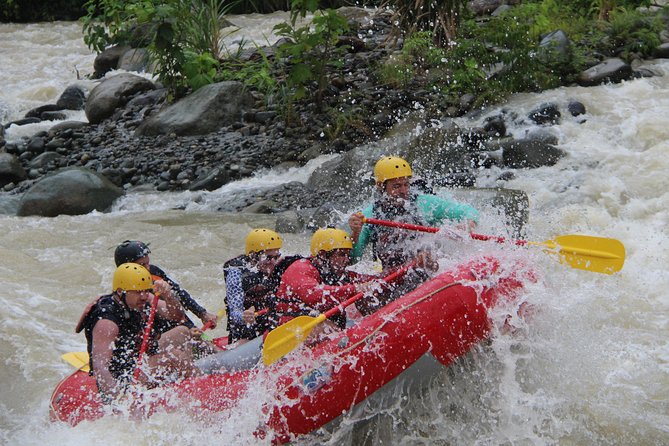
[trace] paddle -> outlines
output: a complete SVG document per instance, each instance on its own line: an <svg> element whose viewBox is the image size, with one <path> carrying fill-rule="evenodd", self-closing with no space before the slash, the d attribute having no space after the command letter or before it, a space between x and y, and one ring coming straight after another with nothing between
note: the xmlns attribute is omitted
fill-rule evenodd
<svg viewBox="0 0 669 446"><path fill-rule="evenodd" d="M363 297L365 293L358 293L339 305L316 317L304 316L299 316L280 326L271 331L265 339L263 345L262 358L265 366L273 363L295 349L301 342L305 340L316 326L328 318L340 312ZM390 282L395 280L403 275L416 264L412 262L381 279L383 282Z"/></svg>
<svg viewBox="0 0 669 446"><path fill-rule="evenodd" d="M140 372L141 362L142 358L148 347L148 343L150 335L153 325L160 295L160 293L155 293L152 300L150 310L149 317L144 332L136 363L136 366L133 377L136 381L138 379Z"/></svg>
<svg viewBox="0 0 669 446"><path fill-rule="evenodd" d="M542 242L535 242L523 240L508 240L503 237L469 233L470 237L477 240L493 240L499 243L509 242L522 246L543 246L547 252L558 253L561 263L566 264L574 268L606 274L612 274L622 269L625 259L625 247L621 242L615 239L581 235L566 235L558 236L553 239ZM362 222L371 224L432 233L440 232L440 228L369 218L364 218Z"/></svg>
<svg viewBox="0 0 669 446"><path fill-rule="evenodd" d="M89 356L87 352L83 351L79 351L77 352L70 352L62 354L61 358L66 362L78 370L85 372L90 372L89 360ZM201 330L204 331L211 329L213 324L211 322L204 325ZM217 314L217 319L219 319L225 314L225 310L221 309ZM204 340L204 334L203 337Z"/></svg>

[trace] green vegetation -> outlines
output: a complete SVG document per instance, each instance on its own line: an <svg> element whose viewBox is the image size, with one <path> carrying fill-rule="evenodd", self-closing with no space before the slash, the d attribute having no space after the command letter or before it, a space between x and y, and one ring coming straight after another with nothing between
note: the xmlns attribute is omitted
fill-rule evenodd
<svg viewBox="0 0 669 446"><path fill-rule="evenodd" d="M494 17L476 18L469 15L463 0L383 0L375 3L392 7L398 28L394 34L404 40L401 50L373 64L371 76L380 86L402 89L411 87L440 92L446 104L457 105L464 94L474 94L476 107L497 102L513 92L534 91L571 83L582 70L607 57L617 56L629 61L637 57L647 57L660 42L658 33L667 27L666 15L642 13L636 7L649 4L651 0L527 0ZM249 0L88 0L83 20L86 44L99 51L110 45L131 42L148 48L157 75L176 97L218 80L236 80L265 95L266 101L281 108L288 122L299 124L299 118L293 112L298 104L313 104L316 111L323 111L331 76L340 76L344 49L338 45L340 37L349 32L348 22L333 8L346 1L290 0L259 1ZM222 26L227 14L241 10L266 11L290 7L290 19L274 28L275 33L286 39L273 57L268 57L258 48L261 58L241 59L242 45L237 55L226 55L220 47ZM365 114L337 108L328 98L329 125L326 129L327 137L334 138ZM569 38L569 45L562 48L538 45L546 35L559 30ZM307 15L311 17L310 23L303 22Z"/></svg>
<svg viewBox="0 0 669 446"><path fill-rule="evenodd" d="M634 57L648 57L660 42L658 34L667 25L656 15L651 16L624 6L648 2L579 1L571 3L565 0L545 0L524 3L484 22L468 18L459 21L457 37L444 47L431 31L417 31L407 37L400 55L392 57L376 67L375 73L380 83L404 88L411 82L421 81L428 87L442 91L455 105L460 96L469 92L476 96L475 106L498 102L511 93L552 88L572 82L583 69L602 58L616 55L630 61ZM550 48L538 48L543 36L560 29L569 37L571 44L566 55L561 55ZM608 21L597 19L604 14Z"/></svg>
<svg viewBox="0 0 669 446"><path fill-rule="evenodd" d="M335 47L339 37L348 31L347 20L332 9L319 10L317 0L293 0L290 18L290 23L282 23L275 26L274 30L277 35L288 38L288 42L279 47L278 59L285 58L288 68L286 80L289 101L306 98L311 83L316 83L314 97L317 109L322 109L323 94L327 85L327 68L341 66L340 56L344 49ZM304 18L307 13L315 14L311 22L301 26L296 25L298 18Z"/></svg>

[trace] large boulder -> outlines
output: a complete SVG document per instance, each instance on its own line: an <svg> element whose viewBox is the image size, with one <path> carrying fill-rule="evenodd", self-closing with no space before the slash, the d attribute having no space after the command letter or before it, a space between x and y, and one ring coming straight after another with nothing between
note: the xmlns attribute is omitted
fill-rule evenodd
<svg viewBox="0 0 669 446"><path fill-rule="evenodd" d="M40 180L22 195L16 215L23 216L34 215L48 217L53 217L59 215L77 215L86 214L94 210L105 211L109 209L114 201L123 195L123 190L112 183L104 176L85 168L75 167L61 170Z"/></svg>
<svg viewBox="0 0 669 446"><path fill-rule="evenodd" d="M127 103L135 94L155 89L155 84L149 80L137 75L126 73L122 73L104 80L92 90L86 102L85 111L88 121L92 124L96 124L111 116L117 108Z"/></svg>
<svg viewBox="0 0 669 446"><path fill-rule="evenodd" d="M13 154L5 153L0 153L0 188L10 183L15 183L23 180L27 178L27 174L17 157Z"/></svg>
<svg viewBox="0 0 669 446"><path fill-rule="evenodd" d="M631 79L633 75L633 71L631 66L619 58L612 58L607 60L582 72L577 79L578 84L582 86L593 86L602 84L608 82L615 83L619 83L625 80Z"/></svg>
<svg viewBox="0 0 669 446"><path fill-rule="evenodd" d="M245 91L243 84L235 81L226 81L202 87L192 94L165 108L142 123L134 133L138 136L153 136L173 133L180 136L199 135L207 134L240 121L243 113L253 105L253 99L249 92Z"/></svg>

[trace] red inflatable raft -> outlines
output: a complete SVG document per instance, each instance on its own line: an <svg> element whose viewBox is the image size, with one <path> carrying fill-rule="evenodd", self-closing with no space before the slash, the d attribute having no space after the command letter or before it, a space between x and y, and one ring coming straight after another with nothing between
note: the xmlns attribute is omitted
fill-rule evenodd
<svg viewBox="0 0 669 446"><path fill-rule="evenodd" d="M229 410L248 399L251 392L268 396L261 411L264 424L255 435L272 437L274 443L282 443L321 427L350 410L357 404L398 377L427 356L447 366L488 336L490 329L489 310L501 300L512 299L528 277L518 277L519 265L502 267L496 259L486 259L459 266L454 270L439 275L329 340L312 348L300 347L270 366L259 365L250 370L198 377L161 387L159 396L145 397L145 412L148 416L157 410L184 411L201 415ZM84 372L76 371L58 384L51 397L51 418L74 425L84 420L94 420L107 413L99 398L94 379Z"/></svg>

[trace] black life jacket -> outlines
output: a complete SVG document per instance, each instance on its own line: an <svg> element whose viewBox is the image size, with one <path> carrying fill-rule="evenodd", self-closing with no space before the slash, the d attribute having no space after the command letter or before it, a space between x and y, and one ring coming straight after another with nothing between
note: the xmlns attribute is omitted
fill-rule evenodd
<svg viewBox="0 0 669 446"><path fill-rule="evenodd" d="M233 342L239 339L253 339L266 331L276 327L276 322L274 309L276 300L275 294L280 283L281 275L294 261L299 260L301 256L293 256L283 257L277 264L270 275L264 274L251 264L251 259L246 255L241 255L230 260L224 264L224 275L226 279L230 269L235 268L239 269L241 273L241 284L244 295L244 301L243 305L245 310L253 306L256 310L269 309L266 313L256 317L256 323L251 326L241 323L237 323L232 319L227 296L225 300L227 309L227 326L229 333L229 342Z"/></svg>
<svg viewBox="0 0 669 446"><path fill-rule="evenodd" d="M89 358L92 358L93 330L98 321L106 319L118 325L119 333L115 341L109 371L117 380L130 382L136 366L136 362L144 331L146 316L141 312L135 311L116 299L110 294L101 297L85 318L84 327ZM94 374L93 361L90 360L91 374Z"/></svg>
<svg viewBox="0 0 669 446"><path fill-rule="evenodd" d="M380 260L384 269L397 267L406 263L412 255L406 244L417 237L417 232L382 226L370 225L371 239L374 256ZM422 218L421 213L416 204L417 195L412 192L407 200L399 208L395 203L391 204L387 197L381 197L373 203L373 218L426 226L427 222Z"/></svg>

